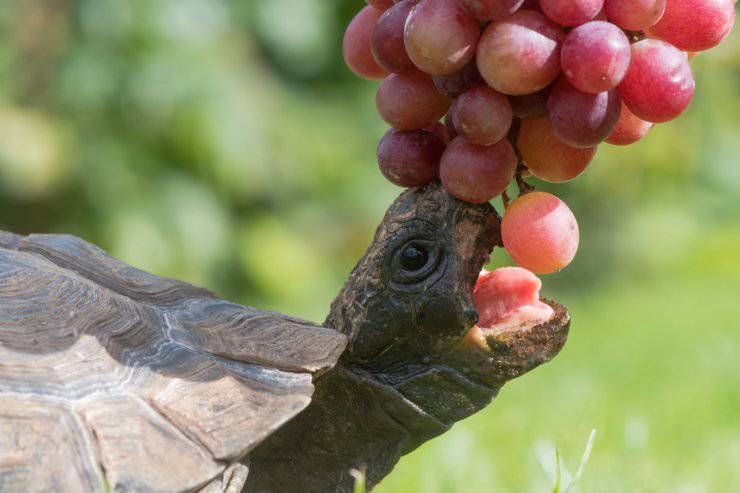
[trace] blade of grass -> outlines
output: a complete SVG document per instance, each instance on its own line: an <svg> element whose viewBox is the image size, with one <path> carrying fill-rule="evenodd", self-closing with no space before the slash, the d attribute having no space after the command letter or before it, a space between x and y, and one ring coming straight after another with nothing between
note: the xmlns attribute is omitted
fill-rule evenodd
<svg viewBox="0 0 740 493"><path fill-rule="evenodd" d="M591 432L588 439L581 461L577 470L575 474L570 482L566 488L564 493L568 493L573 485L579 480L582 474L586 464L589 460L592 452L596 434L596 429L594 428Z"/></svg>

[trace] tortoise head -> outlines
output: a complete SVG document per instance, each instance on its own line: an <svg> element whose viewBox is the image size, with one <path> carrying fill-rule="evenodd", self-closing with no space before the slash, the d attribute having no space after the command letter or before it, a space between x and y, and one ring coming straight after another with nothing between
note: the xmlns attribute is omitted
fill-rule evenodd
<svg viewBox="0 0 740 493"><path fill-rule="evenodd" d="M459 201L448 194L438 182L423 187L406 191L390 207L367 252L352 272L347 283L334 303L326 324L348 335L349 345L342 357L343 364L368 373L399 392L414 405L447 424L473 413L487 404L503 383L524 373L555 356L565 342L569 320L564 308L555 305L556 317L552 322L538 327L519 327L498 333L489 332L483 337L466 337L478 320L473 298L473 290L483 265L487 262L494 247L500 244L500 218L490 204L475 205ZM469 402L460 409L450 409L463 401ZM480 394L472 404L470 394Z"/></svg>
<svg viewBox="0 0 740 493"><path fill-rule="evenodd" d="M459 339L478 319L471 293L479 273L493 248L499 241L499 219L491 205L472 205L454 199L437 183L422 188L406 191L392 204L377 231L371 246L352 272L347 283L333 305L328 324L346 334L351 339L344 360L379 369L416 358L424 359L440 345L452 339Z"/></svg>

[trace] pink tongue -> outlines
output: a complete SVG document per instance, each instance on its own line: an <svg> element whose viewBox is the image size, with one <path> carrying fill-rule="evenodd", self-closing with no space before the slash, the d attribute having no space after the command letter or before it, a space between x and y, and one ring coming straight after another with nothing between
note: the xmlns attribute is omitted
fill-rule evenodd
<svg viewBox="0 0 740 493"><path fill-rule="evenodd" d="M532 273L525 269L517 267L507 267L488 272L482 272L474 289L474 301L479 314L479 327L488 328L498 325L521 324L528 322L545 322L555 315L551 307L539 301L539 292L542 285L540 280Z"/></svg>

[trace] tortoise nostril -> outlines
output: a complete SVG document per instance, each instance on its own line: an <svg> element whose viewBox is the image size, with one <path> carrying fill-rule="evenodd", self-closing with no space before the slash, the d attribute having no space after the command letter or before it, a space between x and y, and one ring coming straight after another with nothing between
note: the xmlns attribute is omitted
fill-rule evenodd
<svg viewBox="0 0 740 493"><path fill-rule="evenodd" d="M476 309L471 307L469 307L464 310L463 315L463 320L466 326L467 327L471 327L477 323L479 319L478 313Z"/></svg>

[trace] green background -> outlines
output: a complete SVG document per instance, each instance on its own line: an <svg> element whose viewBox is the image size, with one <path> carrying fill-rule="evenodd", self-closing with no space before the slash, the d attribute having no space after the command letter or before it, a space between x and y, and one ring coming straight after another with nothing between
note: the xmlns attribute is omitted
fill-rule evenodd
<svg viewBox="0 0 740 493"><path fill-rule="evenodd" d="M343 28L362 0L0 0L0 227L18 232L69 232L96 243L122 259L147 270L206 286L230 300L320 320L398 190L386 182L377 170L373 151L385 128L374 109L374 84L354 78L343 66L340 47ZM568 304L574 319L571 341L556 361L507 386L493 406L407 457L376 491L415 492L547 491L557 445L569 470L574 471L591 428L598 429L594 450L580 485L581 491L731 492L740 490L740 227L740 37L734 32L721 46L692 60L699 87L691 110L675 122L658 126L645 140L626 149L604 145L587 173L574 182L549 188L570 203L582 226L582 248L574 264L562 273L544 278L546 295ZM500 251L493 257L497 266L509 262Z"/></svg>

